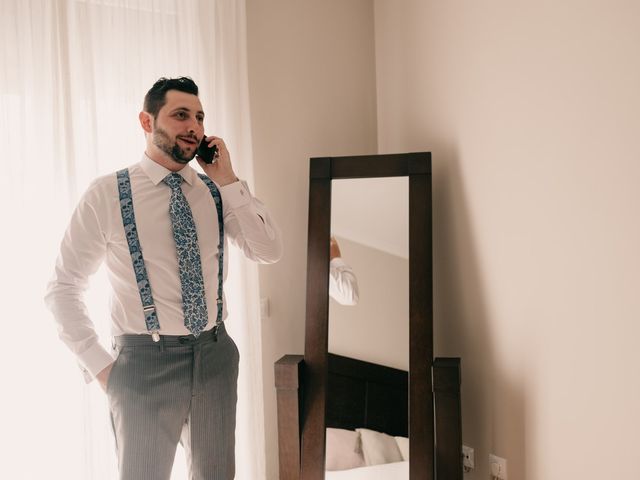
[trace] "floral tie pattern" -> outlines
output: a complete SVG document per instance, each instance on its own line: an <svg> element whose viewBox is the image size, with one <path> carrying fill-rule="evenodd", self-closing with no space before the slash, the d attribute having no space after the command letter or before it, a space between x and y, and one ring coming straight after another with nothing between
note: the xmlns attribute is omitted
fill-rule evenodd
<svg viewBox="0 0 640 480"><path fill-rule="evenodd" d="M177 173L171 173L163 180L171 189L171 195L169 208L177 254L181 284L184 319L184 326L196 337L203 331L208 321L208 317L201 264L201 260L196 229L191 210L181 188L183 177Z"/></svg>

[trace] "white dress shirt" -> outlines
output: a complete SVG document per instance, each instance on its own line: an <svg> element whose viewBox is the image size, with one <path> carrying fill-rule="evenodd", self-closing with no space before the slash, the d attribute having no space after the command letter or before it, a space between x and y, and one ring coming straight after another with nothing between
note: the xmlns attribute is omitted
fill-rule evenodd
<svg viewBox="0 0 640 480"><path fill-rule="evenodd" d="M82 368L93 377L114 360L111 354L102 347L83 300L83 292L88 288L88 278L105 262L111 287L111 330L113 335L130 334L148 334L143 311L121 215L116 174L112 173L94 180L82 197L74 212L62 241L53 276L47 287L45 302L54 315L60 338L77 357ZM169 211L171 188L162 181L171 172L145 155L141 161L129 167L134 210L138 234L160 327L160 335L186 335L190 333L185 327L177 256ZM249 259L263 263L277 262L283 252L280 232L263 204L252 195L244 181L238 181L218 189L222 198L226 252L229 241L242 250ZM188 164L178 172L184 178L182 189L192 211L198 235L208 315L207 329L213 328L217 318L218 260L219 231L217 210L209 189ZM227 277L228 255L224 254L223 277ZM225 300L222 319L227 317Z"/></svg>
<svg viewBox="0 0 640 480"><path fill-rule="evenodd" d="M329 295L340 304L349 306L353 306L357 304L359 300L359 293L357 279L351 267L343 261L341 257L335 257L330 262Z"/></svg>

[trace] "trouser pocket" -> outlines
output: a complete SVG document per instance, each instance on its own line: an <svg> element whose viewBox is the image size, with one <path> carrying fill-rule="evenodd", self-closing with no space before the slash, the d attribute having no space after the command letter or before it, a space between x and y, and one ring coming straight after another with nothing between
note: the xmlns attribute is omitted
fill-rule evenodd
<svg viewBox="0 0 640 480"><path fill-rule="evenodd" d="M130 351L133 347L120 347L116 346L114 349L116 356L109 375L106 386L106 393L109 395L112 390L117 384L118 375L123 363L126 363L126 357L129 355Z"/></svg>

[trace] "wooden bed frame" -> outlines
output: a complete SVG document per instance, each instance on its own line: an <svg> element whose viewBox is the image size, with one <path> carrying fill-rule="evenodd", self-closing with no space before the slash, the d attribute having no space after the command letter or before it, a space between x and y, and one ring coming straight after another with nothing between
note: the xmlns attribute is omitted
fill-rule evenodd
<svg viewBox="0 0 640 480"><path fill-rule="evenodd" d="M386 433L393 436L408 436L408 372L368 362L328 353L328 386L325 421L327 427L348 429L365 428Z"/></svg>

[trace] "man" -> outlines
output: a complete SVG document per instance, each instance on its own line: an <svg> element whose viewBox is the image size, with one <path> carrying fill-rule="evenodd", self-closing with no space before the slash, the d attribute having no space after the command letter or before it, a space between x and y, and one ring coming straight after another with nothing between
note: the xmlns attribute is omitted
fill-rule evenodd
<svg viewBox="0 0 640 480"><path fill-rule="evenodd" d="M252 196L245 182L237 180L225 142L217 136L205 136L203 111L196 84L190 78L159 79L146 95L139 120L146 137L146 149L140 161L126 169L96 179L81 198L63 238L53 277L49 284L45 300L54 315L62 341L75 353L88 381L95 377L108 396L121 480L169 480L177 442L183 443L192 479L229 480L235 478L234 444L238 350L223 326L227 313L222 289L227 273L227 239L252 260L270 264L280 259L282 248L279 231L263 204ZM112 289L111 318L115 358L101 346L82 299L90 275L105 261ZM218 149L214 163L208 164L195 154L202 139ZM195 157L207 176L200 176L187 164Z"/></svg>
<svg viewBox="0 0 640 480"><path fill-rule="evenodd" d="M349 306L356 306L359 300L359 292L357 279L353 270L342 258L338 242L332 235L330 238L330 263L329 296L342 305Z"/></svg>

